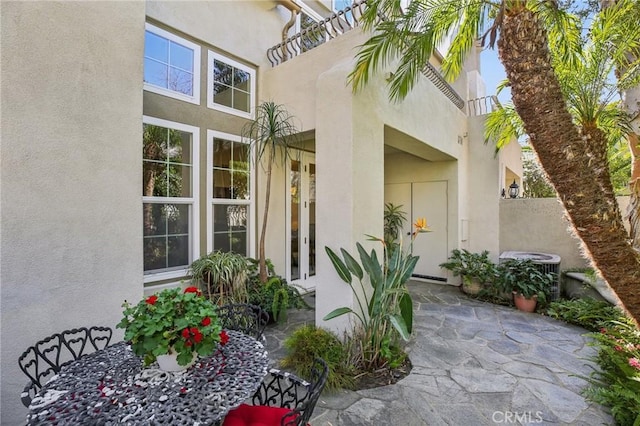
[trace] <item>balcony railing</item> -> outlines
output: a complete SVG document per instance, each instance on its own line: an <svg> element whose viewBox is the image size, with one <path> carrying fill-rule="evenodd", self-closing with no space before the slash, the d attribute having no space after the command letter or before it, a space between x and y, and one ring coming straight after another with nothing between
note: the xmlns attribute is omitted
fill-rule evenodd
<svg viewBox="0 0 640 426"><path fill-rule="evenodd" d="M366 6L367 0L358 0L346 8L332 14L328 17L306 28L267 50L267 57L270 63L274 67L296 56L312 49L360 25L362 14ZM428 62L421 72L459 109L464 109L465 102L446 81L437 69ZM379 15L383 21L386 17Z"/></svg>
<svg viewBox="0 0 640 426"><path fill-rule="evenodd" d="M472 99L468 101L468 116L477 116L484 115L496 110L500 105L499 99L495 95Z"/></svg>

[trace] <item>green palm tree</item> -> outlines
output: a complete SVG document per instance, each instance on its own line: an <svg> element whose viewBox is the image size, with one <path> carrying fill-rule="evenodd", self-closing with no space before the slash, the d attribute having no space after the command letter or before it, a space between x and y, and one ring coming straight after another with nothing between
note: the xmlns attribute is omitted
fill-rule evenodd
<svg viewBox="0 0 640 426"><path fill-rule="evenodd" d="M636 82L639 71L637 65L640 55L637 44L634 49L631 45L618 60L616 73L617 79L622 80L623 108L627 115L632 118L630 131L628 135L628 147L631 154L630 191L630 202L628 218L630 222L630 236L634 247L640 251L640 83ZM624 39L629 36L633 38L634 34L627 35L629 29L637 29L640 18L640 3L634 2L631 8L613 7L616 5L620 6L618 0L601 0L601 5L605 13L610 9L613 8L613 18L623 23L612 26L617 33L614 37ZM634 76L636 80L634 85Z"/></svg>
<svg viewBox="0 0 640 426"><path fill-rule="evenodd" d="M266 169L265 198L262 224L259 242L259 273L261 282L266 283L268 279L265 250L265 242L270 200L272 171L274 165L286 163L291 157L293 146L296 141L298 130L294 123L294 117L282 106L270 101L262 103L257 107L255 119L247 123L243 129L243 137L249 139L255 151L257 162L263 165Z"/></svg>
<svg viewBox="0 0 640 426"><path fill-rule="evenodd" d="M575 123L554 66L558 61L576 63L580 49L580 27L576 17L558 8L556 1L540 0L415 0L403 9L398 0L371 0L363 16L365 29L374 30L373 34L362 46L356 57L355 67L350 76L355 91L366 84L373 73L397 60L390 84L390 97L397 100L404 98L420 78L421 71L440 42L449 34L456 32L441 68L446 78L453 79L461 72L464 61L479 35L493 47L497 44L499 57L505 68L515 110L521 118L526 133L544 169L561 200L577 236L581 239L593 265L617 293L632 317L640 320L640 255L629 243L610 180L603 177L609 173L602 166L602 139L592 140Z"/></svg>
<svg viewBox="0 0 640 426"><path fill-rule="evenodd" d="M628 156L628 150L623 143L625 136L631 132L629 117L620 108L621 102L617 100L619 91L629 81L611 79L624 48L636 45L640 39L640 27L630 28L625 34L626 40L615 45L611 44L612 32L621 26L612 24L617 16L624 14L622 9L613 13L601 13L594 17L591 30L585 39L576 61L566 62L554 57L555 49L550 49L556 74L574 122L590 143L593 158L591 165L596 171L600 171L600 178L604 181L609 181L612 177L611 172L616 171L616 184L625 186L629 175L625 167L620 167ZM513 104L509 103L488 114L484 133L488 140L495 140L497 149L502 147L515 137L519 138L525 135L524 125ZM505 83L499 86L500 91Z"/></svg>

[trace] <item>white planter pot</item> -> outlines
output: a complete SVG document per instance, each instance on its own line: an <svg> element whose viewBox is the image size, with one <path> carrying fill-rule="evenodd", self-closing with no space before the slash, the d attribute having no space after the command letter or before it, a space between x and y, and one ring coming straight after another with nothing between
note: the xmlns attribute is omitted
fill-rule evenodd
<svg viewBox="0 0 640 426"><path fill-rule="evenodd" d="M171 372L175 372L182 371L188 368L194 364L196 360L197 354L196 352L193 352L193 356L191 361L186 365L179 365L177 361L178 352L171 350L172 353L164 355L157 356L157 362L160 369L164 371Z"/></svg>

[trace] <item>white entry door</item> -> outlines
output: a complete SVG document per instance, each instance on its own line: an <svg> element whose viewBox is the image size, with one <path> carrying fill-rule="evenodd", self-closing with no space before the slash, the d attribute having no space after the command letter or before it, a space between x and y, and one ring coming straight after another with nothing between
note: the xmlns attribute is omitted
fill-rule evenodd
<svg viewBox="0 0 640 426"><path fill-rule="evenodd" d="M287 278L288 282L295 284L306 290L311 290L315 289L316 263L316 196L315 192L316 174L315 156L311 153L302 153L290 161L289 171L288 214L287 233L289 237L287 246L288 250Z"/></svg>
<svg viewBox="0 0 640 426"><path fill-rule="evenodd" d="M403 230L403 240L404 248L407 249L411 238L412 224L419 218L426 218L428 225L432 232L419 234L413 243L413 254L420 257L412 276L416 278L446 282L446 273L438 265L446 261L449 253L448 242L448 218L447 181L431 181L385 185L385 204L390 202L396 205L402 205L402 210L406 213L407 221Z"/></svg>

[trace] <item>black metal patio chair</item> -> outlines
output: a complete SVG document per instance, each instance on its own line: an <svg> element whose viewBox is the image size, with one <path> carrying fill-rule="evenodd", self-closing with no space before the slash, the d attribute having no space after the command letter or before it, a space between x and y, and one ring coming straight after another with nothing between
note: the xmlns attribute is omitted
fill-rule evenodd
<svg viewBox="0 0 640 426"><path fill-rule="evenodd" d="M242 426L256 423L273 426L303 426L308 424L321 393L326 383L328 374L328 367L324 360L316 358L308 381L288 372L275 369L271 369L268 375L250 400L253 405L243 404L229 413L223 422L223 426Z"/></svg>
<svg viewBox="0 0 640 426"><path fill-rule="evenodd" d="M233 303L219 306L217 312L223 328L242 332L259 340L264 340L263 333L269 319L269 315L260 306L244 303Z"/></svg>
<svg viewBox="0 0 640 426"><path fill-rule="evenodd" d="M113 332L111 328L102 326L93 326L89 328L83 327L67 330L54 334L39 341L25 350L18 360L20 368L29 379L21 395L22 402L27 408L30 404L32 399L46 381L59 372L64 365L78 359L84 355L107 347L111 339Z"/></svg>

